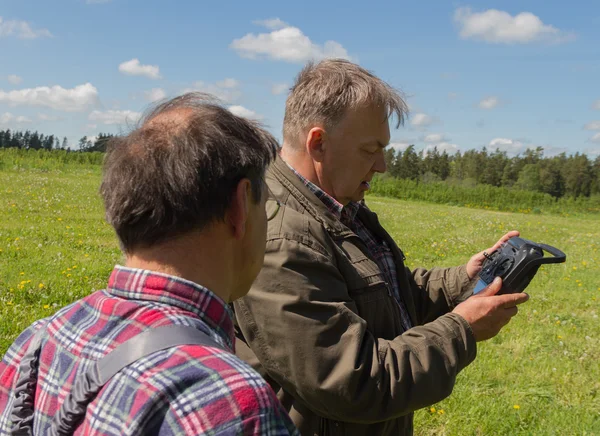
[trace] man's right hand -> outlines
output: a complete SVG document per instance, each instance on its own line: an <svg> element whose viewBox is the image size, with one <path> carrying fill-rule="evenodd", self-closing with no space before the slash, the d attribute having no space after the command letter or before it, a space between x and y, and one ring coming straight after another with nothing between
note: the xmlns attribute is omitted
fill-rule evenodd
<svg viewBox="0 0 600 436"><path fill-rule="evenodd" d="M519 293L500 295L496 295L500 290L502 286L502 280L498 277L482 291L457 306L453 311L463 317L470 325L477 342L486 340L495 336L510 320L518 311L517 305L526 302L530 296L524 293Z"/></svg>

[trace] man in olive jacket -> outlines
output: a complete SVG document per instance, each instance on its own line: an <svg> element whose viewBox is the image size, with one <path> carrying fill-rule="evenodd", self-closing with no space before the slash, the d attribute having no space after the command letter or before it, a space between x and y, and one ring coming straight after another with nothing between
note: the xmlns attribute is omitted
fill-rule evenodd
<svg viewBox="0 0 600 436"><path fill-rule="evenodd" d="M497 280L479 295L469 298L471 285L484 260L483 252L472 257L466 265L453 268L416 269L412 271L405 267L403 253L365 204L363 198L374 174L386 171L383 152L390 139L388 119L394 113L402 123L408 107L393 88L357 65L341 60L329 60L307 66L300 74L288 97L284 122L284 143L279 157L266 175L271 194L269 208L281 208L273 221L269 222L264 265L249 294L234 304L238 324L237 354L249 362L269 381L303 435L389 435L412 434L413 411L439 401L451 394L457 374L476 358L476 342L494 336L517 312L516 305L527 300L527 295L494 295L502 285ZM490 251L518 232L508 232Z"/></svg>

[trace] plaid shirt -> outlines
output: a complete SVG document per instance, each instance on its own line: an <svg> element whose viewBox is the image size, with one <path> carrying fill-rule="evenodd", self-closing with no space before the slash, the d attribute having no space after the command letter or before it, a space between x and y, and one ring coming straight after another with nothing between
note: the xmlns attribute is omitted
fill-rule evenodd
<svg viewBox="0 0 600 436"><path fill-rule="evenodd" d="M121 371L110 380L88 406L85 417L75 434L99 435L146 434L173 435L190 434L247 435L297 435L297 431L270 387L252 368L234 355L234 330L232 312L228 305L207 289L186 280L148 271L117 266L113 271L106 290L98 291L62 309L50 318L36 322L21 334L7 352L0 364L0 434L8 434L13 400L12 392L18 375L19 364L34 333L49 320L48 335L42 342L35 405L34 434L47 434L52 419L74 382L91 364L130 338L150 328L174 324L194 327L204 332L226 350L196 345L184 345L157 352L138 360Z"/></svg>
<svg viewBox="0 0 600 436"><path fill-rule="evenodd" d="M377 238L372 233L357 216L359 209L366 206L356 202L351 202L344 206L316 185L305 178L292 167L288 163L288 166L307 187L313 193L323 202L330 212L334 214L340 221L357 235L365 244L369 253L380 269L385 277L388 290L394 297L399 306L401 314L401 321L405 331L413 326L401 296L397 276L397 269L393 254L386 242Z"/></svg>

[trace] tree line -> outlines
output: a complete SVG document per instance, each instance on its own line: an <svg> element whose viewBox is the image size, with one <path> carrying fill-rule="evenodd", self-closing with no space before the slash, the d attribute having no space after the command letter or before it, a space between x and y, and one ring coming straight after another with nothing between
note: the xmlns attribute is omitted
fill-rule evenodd
<svg viewBox="0 0 600 436"><path fill-rule="evenodd" d="M78 142L78 149L72 150L66 137L61 140L58 136L41 134L36 131L32 132L28 130L24 132L23 131L0 130L0 148L12 148L42 150L61 150L87 152L97 151L101 152L105 152L108 141L116 135L101 133L95 138L82 137Z"/></svg>
<svg viewBox="0 0 600 436"><path fill-rule="evenodd" d="M407 179L423 183L444 181L448 184L466 186L487 185L546 193L556 198L566 197L579 198L600 194L600 155L593 160L583 154L577 153L569 155L565 153L550 157L544 156L542 147L527 149L524 153L510 158L506 152L497 149L493 152L488 151L485 147L481 150L471 150L450 155L445 151L441 152L436 148L427 152L416 152L414 144L403 150L386 149L385 158L389 175L399 179Z"/></svg>
<svg viewBox="0 0 600 436"><path fill-rule="evenodd" d="M426 152L417 152L414 145L410 145L404 151L387 148L384 153L389 175L396 178L410 180L420 183L443 182L454 186L471 187L478 185L486 185L545 193L555 198L568 197L576 198L600 195L600 155L593 160L586 155L578 153L568 155L564 153L550 157L544 157L543 148L527 149L524 153L510 158L506 152L497 149L491 152L486 149L461 152L452 155L434 148ZM82 137L78 142L76 150L71 150L66 137L61 140L58 136L41 134L36 131L14 131L8 130L0 130L0 148L12 148L42 150L62 150L82 152L105 152L108 141L116 135L101 133L95 138Z"/></svg>

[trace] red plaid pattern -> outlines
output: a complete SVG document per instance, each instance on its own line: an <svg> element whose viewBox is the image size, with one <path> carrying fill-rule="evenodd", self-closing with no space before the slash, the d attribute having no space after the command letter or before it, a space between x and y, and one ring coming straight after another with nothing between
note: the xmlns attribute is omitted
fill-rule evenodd
<svg viewBox="0 0 600 436"><path fill-rule="evenodd" d="M288 163L288 166L309 189L313 193L323 202L330 212L334 214L340 221L357 235L366 245L369 253L380 269L384 276L388 285L388 289L394 297L398 304L401 312L401 321L405 331L412 327L411 321L401 297L397 275L397 267L391 250L384 241L379 240L363 223L357 216L358 210L366 205L355 202L351 202L344 206L316 185L305 178L292 167Z"/></svg>
<svg viewBox="0 0 600 436"><path fill-rule="evenodd" d="M7 352L0 364L0 435L9 433L14 387L18 373L18 366L34 333L48 321L48 334L42 343L35 404L34 434L47 434L52 418L72 387L74 380L85 372L91 364L130 338L150 328L174 324L194 327L204 332L226 350L195 345L179 346L154 353L135 362L120 372L109 381L90 404L84 419L75 434L97 435L152 434L166 435L201 434L237 435L244 434L279 435L298 434L289 417L266 382L248 365L234 355L234 340L233 313L227 304L205 288L189 281L163 274L117 266L113 271L106 290L99 291L60 310L49 319L37 321L20 335Z"/></svg>

